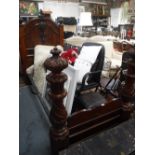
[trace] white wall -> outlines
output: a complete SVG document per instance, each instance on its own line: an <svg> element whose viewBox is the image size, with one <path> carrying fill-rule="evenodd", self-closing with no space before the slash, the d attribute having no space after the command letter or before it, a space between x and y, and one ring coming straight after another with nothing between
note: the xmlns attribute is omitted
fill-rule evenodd
<svg viewBox="0 0 155 155"><path fill-rule="evenodd" d="M53 1L53 2L44 1L44 3L40 3L39 5L39 9L44 9L53 11L52 12L52 14L51 15L54 20L58 17L60 16L65 17L72 17L79 18L80 11L79 4L79 3L63 2L57 2Z"/></svg>
<svg viewBox="0 0 155 155"><path fill-rule="evenodd" d="M129 24L130 22L131 15L132 16L134 16L134 11L135 7L134 4L135 0L130 0L130 2L123 2L120 8L111 8L110 12L111 16L111 24L112 26L117 27L119 23L120 24ZM130 11L131 13L128 12Z"/></svg>
<svg viewBox="0 0 155 155"><path fill-rule="evenodd" d="M111 26L117 27L121 22L121 8L113 8L110 10L111 20Z"/></svg>

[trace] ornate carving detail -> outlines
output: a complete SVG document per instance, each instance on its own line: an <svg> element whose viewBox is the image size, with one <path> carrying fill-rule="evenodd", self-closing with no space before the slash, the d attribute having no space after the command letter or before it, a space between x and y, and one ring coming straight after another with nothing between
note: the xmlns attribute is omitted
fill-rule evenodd
<svg viewBox="0 0 155 155"><path fill-rule="evenodd" d="M63 104L63 100L64 98L67 94L66 90L64 88L64 83L67 79L67 75L61 72L64 69L68 66L68 62L64 59L60 57L59 58L60 51L56 48L55 48L50 52L54 55L53 56L47 59L44 64L46 68L47 69L51 71L51 73L47 75L47 77L46 78L51 87L49 93L48 93L51 100L52 108L50 114L50 120L52 124L52 126L50 130L50 133L52 145L54 144L56 148L53 149L58 150L65 146L65 143L67 146L68 134L69 136L69 131L67 127L67 112Z"/></svg>
<svg viewBox="0 0 155 155"><path fill-rule="evenodd" d="M45 43L45 39L46 35L45 37L46 24L44 20L45 19L41 19L41 22L39 24L40 35L40 39L43 44Z"/></svg>
<svg viewBox="0 0 155 155"><path fill-rule="evenodd" d="M123 73L125 77L125 84L123 85L122 86L120 93L120 97L121 97L123 101L122 108L123 112L122 114L122 118L125 119L130 117L130 114L133 110L133 104L132 106L131 101L134 95L135 91L134 85L135 83L135 64L133 59L130 59L127 63L128 67L127 71L124 71Z"/></svg>
<svg viewBox="0 0 155 155"><path fill-rule="evenodd" d="M123 71L124 77L125 75L125 83L126 84L122 85L121 93L121 97L124 99L122 100L126 100L129 101L130 99L134 94L134 90L135 90L134 86L135 78L135 64L133 60L131 58L127 63L128 67L127 71Z"/></svg>

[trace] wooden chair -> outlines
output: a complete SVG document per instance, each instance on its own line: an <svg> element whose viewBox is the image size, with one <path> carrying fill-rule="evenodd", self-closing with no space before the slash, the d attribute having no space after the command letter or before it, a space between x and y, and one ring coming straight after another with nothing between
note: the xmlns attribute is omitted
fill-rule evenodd
<svg viewBox="0 0 155 155"><path fill-rule="evenodd" d="M95 106L100 104L103 102L99 102L100 98L103 98L97 93L99 92L96 92L101 85L100 83L101 79L101 75L103 68L105 56L105 50L104 46L98 43L89 42L85 42L82 47L86 46L90 47L97 46L101 47L101 48L97 57L89 72L86 73L82 79L82 82L77 84L76 94L75 95L75 101L74 106L75 110L76 104L82 103L82 105L86 108ZM94 90L93 93L83 93L83 92L92 90L93 89L95 89L95 93ZM90 55L90 51L88 49L87 54L88 55Z"/></svg>

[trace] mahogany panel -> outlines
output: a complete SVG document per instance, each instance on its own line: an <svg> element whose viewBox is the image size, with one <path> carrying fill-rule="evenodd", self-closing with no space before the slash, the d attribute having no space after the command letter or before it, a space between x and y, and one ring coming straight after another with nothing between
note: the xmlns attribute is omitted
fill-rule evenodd
<svg viewBox="0 0 155 155"><path fill-rule="evenodd" d="M122 121L121 117L122 111L122 103L120 99L113 99L113 100L107 103L100 106L94 108L86 109L79 111L75 113L69 117L67 123L68 121L69 135L69 140L70 144L74 143L83 139L100 131L104 129L106 129L115 125L121 122Z"/></svg>
<svg viewBox="0 0 155 155"><path fill-rule="evenodd" d="M34 18L36 19L31 19L29 22L24 25L20 25L19 34L19 39L20 55L21 59L22 67L23 72L25 73L27 67L28 67L33 64L34 47L39 44L46 45L64 45L64 36L63 27L62 25L58 25L53 21L49 18L41 16L42 17Z"/></svg>
<svg viewBox="0 0 155 155"><path fill-rule="evenodd" d="M86 109L73 113L68 119L68 125L70 128L74 128L72 127L76 126L81 123L86 122L89 120L91 119L89 118L94 118L100 116L101 114L105 114L108 111L109 112L121 107L121 100L119 99L114 99L110 102L105 104L103 104L99 106L94 108Z"/></svg>

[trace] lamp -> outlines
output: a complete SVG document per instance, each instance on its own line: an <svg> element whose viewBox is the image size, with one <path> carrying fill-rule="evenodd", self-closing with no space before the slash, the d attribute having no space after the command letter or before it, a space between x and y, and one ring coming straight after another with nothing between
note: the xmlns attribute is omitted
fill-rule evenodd
<svg viewBox="0 0 155 155"><path fill-rule="evenodd" d="M78 27L79 25L81 28L81 32L79 33L82 33L82 27L85 26L92 26L93 24L92 23L91 12L81 12L80 15Z"/></svg>

